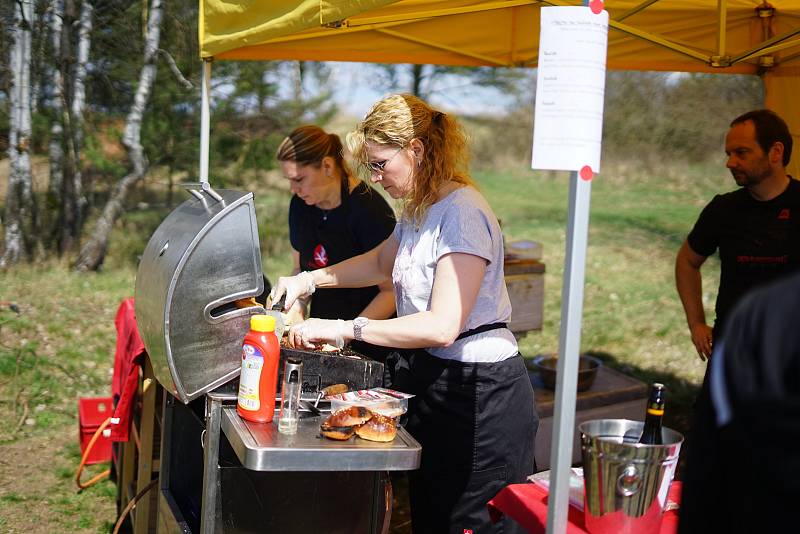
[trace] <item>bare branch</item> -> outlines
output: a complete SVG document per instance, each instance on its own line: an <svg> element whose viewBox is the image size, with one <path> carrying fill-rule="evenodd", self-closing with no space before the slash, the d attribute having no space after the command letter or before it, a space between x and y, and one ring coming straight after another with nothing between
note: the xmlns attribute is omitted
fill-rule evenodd
<svg viewBox="0 0 800 534"><path fill-rule="evenodd" d="M194 88L193 84L183 76L175 61L171 55L166 50L158 48L158 51L166 60L172 72L178 81L185 89L190 90Z"/></svg>
<svg viewBox="0 0 800 534"><path fill-rule="evenodd" d="M16 434L24 424L27 418L29 411L29 407L27 399L24 399L23 408L23 412L17 424L12 432L12 435Z"/></svg>

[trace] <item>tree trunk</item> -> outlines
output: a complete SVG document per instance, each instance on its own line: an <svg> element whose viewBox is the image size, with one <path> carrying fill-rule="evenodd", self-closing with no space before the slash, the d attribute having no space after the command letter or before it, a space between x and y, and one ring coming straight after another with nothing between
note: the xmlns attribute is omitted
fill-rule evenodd
<svg viewBox="0 0 800 534"><path fill-rule="evenodd" d="M72 249L77 241L77 221L76 208L77 204L74 178L77 172L76 167L71 109L72 95L72 77L74 58L72 51L72 33L76 19L76 10L74 0L65 0L63 6L63 20L61 29L59 51L59 60L60 74L62 83L61 90L60 118L63 130L62 137L65 148L63 153L62 178L59 194L60 199L58 215L55 228L56 232L57 246L59 254L63 254Z"/></svg>
<svg viewBox="0 0 800 534"><path fill-rule="evenodd" d="M43 84L46 83L47 73L46 60L47 38L38 39L35 55L32 59L31 74L32 79L31 88L31 111L32 115L36 115L40 102ZM47 10L43 10L36 19L35 27L32 29L33 35L39 35L46 36L49 22Z"/></svg>
<svg viewBox="0 0 800 534"><path fill-rule="evenodd" d="M73 189L75 201L75 219L76 239L80 236L86 209L87 202L84 192L84 185L82 175L81 153L83 142L83 137L85 98L85 83L91 40L93 6L89 0L83 0L78 25L78 39L77 54L73 76L73 84L71 114L73 159L75 171L73 175Z"/></svg>
<svg viewBox="0 0 800 534"><path fill-rule="evenodd" d="M53 113L53 119L51 127L49 149L49 178L47 198L48 210L55 214L58 210L63 178L63 128L61 122L63 91L63 80L60 68L56 67L50 71L52 98L50 103ZM50 28L51 44L54 58L60 58L63 9L63 0L54 0L50 17ZM56 237L58 233L53 226L52 235Z"/></svg>
<svg viewBox="0 0 800 534"><path fill-rule="evenodd" d="M111 231L115 222L123 211L126 198L132 186L142 179L147 170L148 163L141 144L141 122L157 73L156 62L160 36L160 27L162 15L162 7L161 0L152 0L145 38L144 60L134 101L127 117L123 136L123 140L132 168L116 185L97 222L89 241L83 246L74 268L79 271L99 270L104 260Z"/></svg>
<svg viewBox="0 0 800 534"><path fill-rule="evenodd" d="M31 166L29 153L31 129L30 90L31 28L33 20L33 0L19 0L14 7L13 43L11 50L11 89L9 93L10 114L9 145L8 151L10 166L4 219L5 229L5 249L0 260L0 267L6 267L30 256L38 230L37 214L32 191Z"/></svg>
<svg viewBox="0 0 800 534"><path fill-rule="evenodd" d="M305 70L305 62L301 61L295 61L294 85L294 98L295 102L302 102L303 96L303 86Z"/></svg>
<svg viewBox="0 0 800 534"><path fill-rule="evenodd" d="M413 95L418 96L422 96L421 90L422 82L424 78L424 65L412 64L411 74L412 76L411 87L411 91Z"/></svg>

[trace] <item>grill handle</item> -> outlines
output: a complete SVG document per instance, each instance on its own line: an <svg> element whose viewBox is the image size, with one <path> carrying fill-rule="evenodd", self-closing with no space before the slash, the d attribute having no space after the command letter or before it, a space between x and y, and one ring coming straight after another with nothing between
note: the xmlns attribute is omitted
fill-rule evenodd
<svg viewBox="0 0 800 534"><path fill-rule="evenodd" d="M208 208L208 206L204 193L216 201L222 204L223 208L225 206L225 202L222 196L217 193L210 185L208 182L193 182L189 183L185 183L181 184L188 192L203 203L204 207Z"/></svg>

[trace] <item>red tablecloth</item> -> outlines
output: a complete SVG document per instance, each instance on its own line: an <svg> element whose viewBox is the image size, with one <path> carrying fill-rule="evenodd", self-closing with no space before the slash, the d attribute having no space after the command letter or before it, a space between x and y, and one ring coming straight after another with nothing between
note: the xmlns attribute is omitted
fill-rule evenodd
<svg viewBox="0 0 800 534"><path fill-rule="evenodd" d="M504 514L512 518L533 534L545 533L548 508L548 492L535 483L511 484L501 490L488 504L490 515L495 522ZM583 512L570 505L568 512L567 534L586 534ZM665 511L660 534L676 534L678 525L678 510ZM680 503L681 481L673 481L669 491L668 500Z"/></svg>

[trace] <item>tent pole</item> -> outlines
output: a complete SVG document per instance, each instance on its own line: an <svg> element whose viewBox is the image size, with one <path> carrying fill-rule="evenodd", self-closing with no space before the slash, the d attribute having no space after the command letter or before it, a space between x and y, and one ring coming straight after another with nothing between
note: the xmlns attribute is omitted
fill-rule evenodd
<svg viewBox="0 0 800 534"><path fill-rule="evenodd" d="M575 171L571 171L570 178L567 239L562 290L562 308L559 343L559 352L551 444L550 496L546 529L546 534L563 534L567 532L570 481L574 430L576 412L577 378L578 374L587 245L592 173L585 179ZM589 0L583 0L583 6L589 6Z"/></svg>
<svg viewBox="0 0 800 534"><path fill-rule="evenodd" d="M547 525L547 534L564 534L567 530L570 480L576 405L583 300L591 186L591 179L585 181L574 170L570 175L568 226L562 294L562 306L556 388L550 463L550 495Z"/></svg>
<svg viewBox="0 0 800 534"><path fill-rule="evenodd" d="M200 143L199 180L202 183L208 183L209 147L210 125L210 92L211 70L211 59L204 59L201 78L201 120Z"/></svg>

